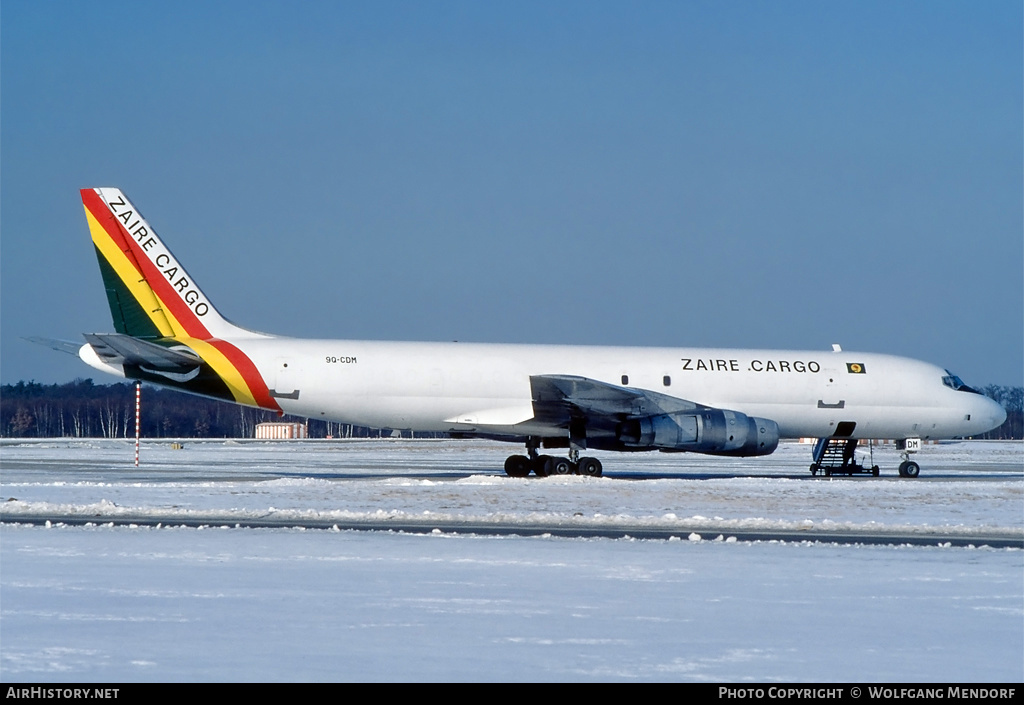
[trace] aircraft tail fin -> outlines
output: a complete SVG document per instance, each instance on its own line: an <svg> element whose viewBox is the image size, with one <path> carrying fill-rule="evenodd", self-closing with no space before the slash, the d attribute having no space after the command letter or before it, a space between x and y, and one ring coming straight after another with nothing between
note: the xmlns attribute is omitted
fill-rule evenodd
<svg viewBox="0 0 1024 705"><path fill-rule="evenodd" d="M222 316L128 198L117 188L82 189L81 195L107 295L116 334L86 335L87 344L78 351L83 361L103 371L237 403L282 412L259 369L242 348L253 339L271 337L240 328Z"/></svg>
<svg viewBox="0 0 1024 705"><path fill-rule="evenodd" d="M232 324L218 312L136 208L120 190L115 188L82 189L81 193L115 328L118 333L146 339L168 338L225 339L249 332Z"/></svg>

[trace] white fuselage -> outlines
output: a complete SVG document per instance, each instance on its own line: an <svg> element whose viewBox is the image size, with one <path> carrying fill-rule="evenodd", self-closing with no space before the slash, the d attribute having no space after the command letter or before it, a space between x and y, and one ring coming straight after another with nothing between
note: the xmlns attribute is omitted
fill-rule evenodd
<svg viewBox="0 0 1024 705"><path fill-rule="evenodd" d="M99 262L116 333L86 335L79 357L97 369L218 399L306 417L373 427L495 437L524 442L529 456L508 457L505 469L510 476L561 474L574 470L586 475L601 475L599 461L578 455L584 449L689 451L717 455L747 456L771 454L781 437L929 439L974 435L998 426L1006 416L1003 409L937 366L909 359L869 353L668 348L648 348L306 340L270 336L240 328L222 316L123 192L114 187L81 190L86 219ZM559 460L536 454L538 447L569 447L569 459ZM900 475L916 476L917 468L903 464Z"/></svg>
<svg viewBox="0 0 1024 705"><path fill-rule="evenodd" d="M981 395L957 390L943 384L944 369L924 362L882 354L839 352L393 342L312 340L256 337L232 341L254 361L285 413L352 424L400 429L519 435L551 435L552 429L537 425L532 420L530 375L572 374L623 387L643 389L775 421L783 438L831 436L839 423L856 423L853 438L948 438L978 434L999 425L1006 416L1001 406Z"/></svg>

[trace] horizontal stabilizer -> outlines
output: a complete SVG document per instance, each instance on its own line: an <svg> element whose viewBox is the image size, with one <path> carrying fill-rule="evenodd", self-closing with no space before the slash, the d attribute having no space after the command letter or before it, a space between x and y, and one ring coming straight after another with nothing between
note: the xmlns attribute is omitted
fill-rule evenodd
<svg viewBox="0 0 1024 705"><path fill-rule="evenodd" d="M164 371L190 371L202 364L202 360L192 351L179 343L173 348L169 348L123 334L85 334L85 338L97 355L104 363L112 365L130 365L143 366Z"/></svg>
<svg viewBox="0 0 1024 705"><path fill-rule="evenodd" d="M77 357L82 346L82 342L70 341L33 336L22 338L26 341L45 346L57 351L73 355Z"/></svg>

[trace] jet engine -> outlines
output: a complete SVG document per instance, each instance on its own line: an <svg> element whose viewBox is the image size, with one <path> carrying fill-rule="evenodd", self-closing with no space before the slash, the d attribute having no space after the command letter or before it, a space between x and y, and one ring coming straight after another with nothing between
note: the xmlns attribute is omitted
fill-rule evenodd
<svg viewBox="0 0 1024 705"><path fill-rule="evenodd" d="M707 407L697 409L632 419L622 422L618 434L618 440L624 447L639 449L658 449L670 452L693 452L715 455L746 457L771 454L777 447L779 440L778 424L770 419L750 417L740 412Z"/></svg>

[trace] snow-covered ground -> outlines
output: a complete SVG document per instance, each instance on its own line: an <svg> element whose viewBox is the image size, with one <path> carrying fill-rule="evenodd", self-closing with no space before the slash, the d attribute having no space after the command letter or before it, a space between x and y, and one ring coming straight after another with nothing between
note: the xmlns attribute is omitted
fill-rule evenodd
<svg viewBox="0 0 1024 705"><path fill-rule="evenodd" d="M38 528L6 522L0 529L0 678L6 681L272 680L1024 681L1024 550L685 540L687 525L788 527L848 526L863 530L935 528L963 533L1024 530L1024 444L960 443L925 447L920 480L897 479L898 453L889 446L874 451L883 477L810 478L808 446L786 443L768 459L729 459L665 454L602 455L606 478L507 479L498 469L511 447L483 442L187 443L181 451L156 442L143 445L141 469L133 468L131 443L56 441L0 445L0 498L5 522L24 512L100 515L95 526ZM431 535L286 529L188 529L173 522L196 512L231 517L432 516L509 523L667 524L680 527L682 540L659 541ZM168 519L162 528L103 525L119 513L145 512Z"/></svg>

